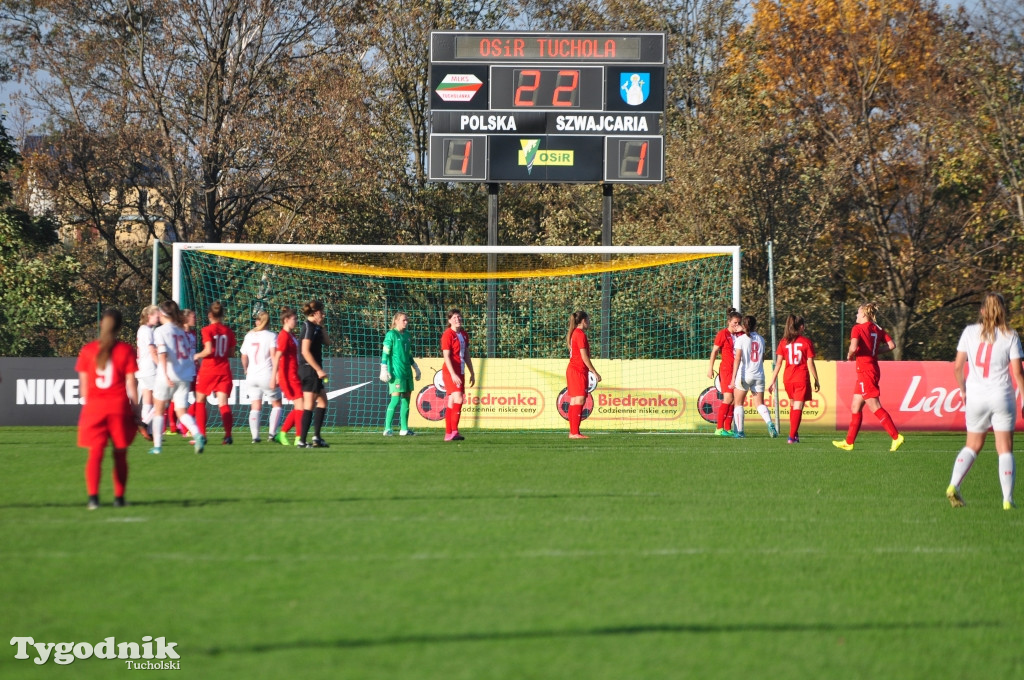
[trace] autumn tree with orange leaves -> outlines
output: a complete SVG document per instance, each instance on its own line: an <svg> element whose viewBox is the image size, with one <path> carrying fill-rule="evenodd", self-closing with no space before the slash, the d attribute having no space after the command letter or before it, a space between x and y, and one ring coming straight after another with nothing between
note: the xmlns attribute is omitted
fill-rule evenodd
<svg viewBox="0 0 1024 680"><path fill-rule="evenodd" d="M968 304L988 280L970 273L993 255L991 226L982 216L996 195L996 184L981 155L964 139L954 135L955 126L945 113L960 106L956 75L936 57L948 47L947 25L931 3L915 0L856 2L852 0L762 0L755 2L752 20L736 37L728 68L749 101L762 108L761 116L784 133L790 153L837 190L824 207L821 237L807 255L830 264L832 279L807 281L807 285L831 285L833 300L877 301L896 344L895 359L904 358L911 333L917 326L933 326Z"/></svg>

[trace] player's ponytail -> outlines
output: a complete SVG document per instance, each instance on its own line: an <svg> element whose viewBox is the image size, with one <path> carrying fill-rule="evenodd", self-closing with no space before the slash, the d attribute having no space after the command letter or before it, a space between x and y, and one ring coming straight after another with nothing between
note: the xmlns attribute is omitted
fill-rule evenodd
<svg viewBox="0 0 1024 680"><path fill-rule="evenodd" d="M730 321L734 319L742 319L742 316L735 307L729 307L726 313L727 321Z"/></svg>
<svg viewBox="0 0 1024 680"><path fill-rule="evenodd" d="M742 322L743 327L747 334L753 333L757 327L757 322L755 316L748 315L743 317Z"/></svg>
<svg viewBox="0 0 1024 680"><path fill-rule="evenodd" d="M262 331L266 329L269 323L269 315L266 311L262 311L258 313L257 312L255 324L253 328L253 332L258 332Z"/></svg>
<svg viewBox="0 0 1024 680"><path fill-rule="evenodd" d="M304 315L307 317L311 316L318 312L322 312L324 310L324 306L322 302L318 300L311 300L303 305L302 310Z"/></svg>
<svg viewBox="0 0 1024 680"><path fill-rule="evenodd" d="M784 334L784 338L786 342L793 342L799 335L805 325L805 321L803 317L798 315L791 314L787 317Z"/></svg>
<svg viewBox="0 0 1024 680"><path fill-rule="evenodd" d="M290 307L282 307L280 311L280 321L282 325L290 318L297 317L297 313L295 309Z"/></svg>
<svg viewBox="0 0 1024 680"><path fill-rule="evenodd" d="M99 350L96 356L96 368L101 370L106 366L112 352L112 350L117 340L117 335L121 328L123 323L123 318L121 312L115 308L107 308L102 314L100 323Z"/></svg>
<svg viewBox="0 0 1024 680"><path fill-rule="evenodd" d="M158 306L160 313L167 317L171 322L178 326L182 326L182 316L178 304L173 300L166 300L161 303Z"/></svg>
<svg viewBox="0 0 1024 680"><path fill-rule="evenodd" d="M982 326L982 340L989 343L994 343L997 329L1001 332L1009 334L1010 330L1007 324L1007 310L1003 296L999 293L992 292L985 294L979 315L979 322Z"/></svg>
<svg viewBox="0 0 1024 680"><path fill-rule="evenodd" d="M571 349L571 340L574 330L585 320L589 320L589 314L584 310L579 310L570 314L568 318L566 340L567 346Z"/></svg>
<svg viewBox="0 0 1024 680"><path fill-rule="evenodd" d="M209 316L219 321L223 320L225 313L225 309L222 303L218 301L211 304L208 310Z"/></svg>
<svg viewBox="0 0 1024 680"><path fill-rule="evenodd" d="M874 323L876 319L878 309L876 304L872 303L866 303L861 306L861 310L862 310L866 318L872 323Z"/></svg>

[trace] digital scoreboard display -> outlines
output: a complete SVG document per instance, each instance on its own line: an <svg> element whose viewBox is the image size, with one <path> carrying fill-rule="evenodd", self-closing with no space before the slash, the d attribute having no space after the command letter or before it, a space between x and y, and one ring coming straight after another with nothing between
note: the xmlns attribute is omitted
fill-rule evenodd
<svg viewBox="0 0 1024 680"><path fill-rule="evenodd" d="M664 139L662 129L665 101L665 34L654 33L435 32L431 34L430 82L431 94L429 157L430 181L608 183L651 183L664 181Z"/></svg>

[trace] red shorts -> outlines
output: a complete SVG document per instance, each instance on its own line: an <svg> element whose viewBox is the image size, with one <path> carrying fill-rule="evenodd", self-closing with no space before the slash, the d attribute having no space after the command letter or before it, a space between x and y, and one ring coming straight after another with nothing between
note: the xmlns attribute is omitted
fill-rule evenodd
<svg viewBox="0 0 1024 680"><path fill-rule="evenodd" d="M83 408L80 414L78 426L78 446L86 448L105 447L108 441L112 442L115 449L127 449L134 439L138 431L134 415L130 412L121 412L107 408L103 408L105 404L98 404L94 409Z"/></svg>
<svg viewBox="0 0 1024 680"><path fill-rule="evenodd" d="M206 395L214 394L218 392L231 393L233 389L233 380L230 372L218 371L219 372L208 371L204 372L200 368L200 372L196 379L195 390L197 392Z"/></svg>
<svg viewBox="0 0 1024 680"><path fill-rule="evenodd" d="M566 370L567 391L568 397L585 397L587 394L588 380L588 370L581 371L570 366Z"/></svg>
<svg viewBox="0 0 1024 680"><path fill-rule="evenodd" d="M810 398L812 391L809 379L800 382L790 383L784 383L785 390L791 402L795 401L804 402Z"/></svg>
<svg viewBox="0 0 1024 680"><path fill-rule="evenodd" d="M278 384L284 397L292 401L301 400L303 395L302 387L297 375L283 374L278 374Z"/></svg>
<svg viewBox="0 0 1024 680"><path fill-rule="evenodd" d="M456 386L448 369L446 363L442 370L443 379L446 393L449 395L456 393L465 393L465 376L463 372L459 377L463 380L463 386Z"/></svg>
<svg viewBox="0 0 1024 680"><path fill-rule="evenodd" d="M876 398L880 397L879 382L880 375L876 372L868 370L862 370L858 368L855 379L854 389L856 394L858 394L865 399Z"/></svg>

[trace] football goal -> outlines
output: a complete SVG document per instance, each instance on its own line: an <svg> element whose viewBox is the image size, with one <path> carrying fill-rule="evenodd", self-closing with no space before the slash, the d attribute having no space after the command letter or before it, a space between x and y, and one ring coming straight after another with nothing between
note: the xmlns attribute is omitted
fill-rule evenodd
<svg viewBox="0 0 1024 680"><path fill-rule="evenodd" d="M669 431L714 429L708 417L719 396L705 372L714 334L724 325L726 308L739 307L740 257L739 247L519 247L311 246L175 243L173 247L173 297L182 307L195 309L201 326L210 303L223 301L228 311L225 321L241 339L259 311L268 311L276 332L282 306L300 310L309 299L324 302L329 346L324 348L325 368L329 372L327 426L362 431L382 431L388 387L377 380L382 342L396 312L406 312L421 374L413 393L412 428L443 427L444 387L439 374L443 363L439 343L449 309L460 308L470 337L470 352L476 371L476 384L467 390L462 428L557 429L564 427L568 401L565 394L566 336L569 313L584 308L590 315L589 337L593 361L603 379L584 405L588 428ZM231 400L241 412L246 407L237 389ZM240 366L236 373L236 386L243 381Z"/></svg>

